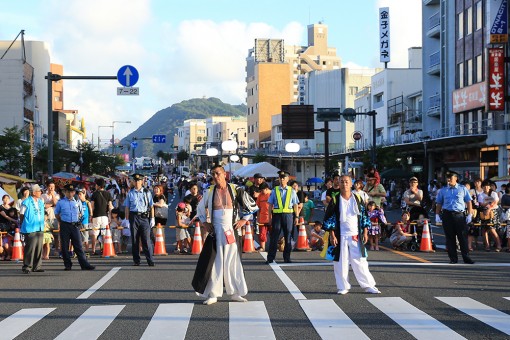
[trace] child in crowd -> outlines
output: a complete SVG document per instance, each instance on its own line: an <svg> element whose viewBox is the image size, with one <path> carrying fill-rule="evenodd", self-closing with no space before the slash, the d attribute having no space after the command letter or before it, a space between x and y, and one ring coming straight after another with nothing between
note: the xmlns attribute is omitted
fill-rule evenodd
<svg viewBox="0 0 510 340"><path fill-rule="evenodd" d="M267 202L269 198L271 191L268 184L264 182L259 185L259 193L257 197L256 203L259 209L257 216L257 222L259 225L259 235L260 251L265 251L267 239L268 227L270 225L269 212L269 205Z"/></svg>
<svg viewBox="0 0 510 340"><path fill-rule="evenodd" d="M313 201L308 198L308 195L305 194L304 197L304 201L302 211L303 217L306 224L310 223L313 216L313 210L315 207L315 205Z"/></svg>
<svg viewBox="0 0 510 340"><path fill-rule="evenodd" d="M319 221L314 221L314 226L310 233L310 245L312 249L313 250L317 250L322 251L324 245L324 241L323 239L325 232L322 228L322 223Z"/></svg>
<svg viewBox="0 0 510 340"><path fill-rule="evenodd" d="M92 211L91 203L87 199L86 192L86 188L79 188L77 192L78 197L82 205L82 211L81 209L82 215L81 219L82 227L81 232L83 247L83 249L87 256L89 256L88 252L89 248L89 236L90 232L89 223L92 219L90 212Z"/></svg>
<svg viewBox="0 0 510 340"><path fill-rule="evenodd" d="M121 248L120 241L121 243L121 231L118 227L122 226L121 225L121 221L119 217L119 208L115 208L111 210L110 224L110 228L112 236L112 240L114 247L115 252L118 253L122 253Z"/></svg>
<svg viewBox="0 0 510 340"><path fill-rule="evenodd" d="M121 221L121 222L120 226L122 227L121 232L121 253L127 253L127 247L130 241L131 234L130 229L130 225L129 220L125 218L125 213L122 209L120 210L119 211L119 217Z"/></svg>
<svg viewBox="0 0 510 340"><path fill-rule="evenodd" d="M54 240L53 231L53 226L49 219L49 214L45 211L44 215L45 221L44 225L43 244L43 248L42 259L45 260L49 260L50 250L51 252L51 246Z"/></svg>
<svg viewBox="0 0 510 340"><path fill-rule="evenodd" d="M401 220L394 225L392 233L390 237L390 241L392 245L394 250L401 250L411 241L413 236L416 236L416 233L410 233L410 214L408 211L404 211L401 216Z"/></svg>
<svg viewBox="0 0 510 340"><path fill-rule="evenodd" d="M10 261L11 256L12 252L13 236L11 229L12 229L10 225L5 224L3 228L1 228L1 231L6 233L1 235L0 240L1 240L0 244L0 248L2 248L2 251L0 252L0 256L2 256L4 261Z"/></svg>
<svg viewBox="0 0 510 340"><path fill-rule="evenodd" d="M188 254L188 248L191 243L191 239L189 233L187 229L190 223L190 219L189 217L190 213L190 209L186 205L185 203L181 202L177 205L176 212L176 226L177 224L176 233L177 245L176 252L180 252L182 254Z"/></svg>
<svg viewBox="0 0 510 340"><path fill-rule="evenodd" d="M368 235L370 243L370 250L379 250L379 239L381 232L380 223L386 224L387 222L383 211L376 206L375 202L370 201L367 206L368 217L370 218L371 224L368 231Z"/></svg>

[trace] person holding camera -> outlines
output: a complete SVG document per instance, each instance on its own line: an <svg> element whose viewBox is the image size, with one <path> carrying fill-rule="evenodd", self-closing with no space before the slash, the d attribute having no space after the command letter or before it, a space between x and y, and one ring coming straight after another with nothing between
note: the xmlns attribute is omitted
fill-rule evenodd
<svg viewBox="0 0 510 340"><path fill-rule="evenodd" d="M140 174L133 174L134 186L129 192L125 200L125 217L129 220L132 238L132 246L133 266L140 266L140 241L141 239L143 251L149 266L154 266L153 247L150 237L151 228L155 226L153 199L148 189L143 187L144 176Z"/></svg>

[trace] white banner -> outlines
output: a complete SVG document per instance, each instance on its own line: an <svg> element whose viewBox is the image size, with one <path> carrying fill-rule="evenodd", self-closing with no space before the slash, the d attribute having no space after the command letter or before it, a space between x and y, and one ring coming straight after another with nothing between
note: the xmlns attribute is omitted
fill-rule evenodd
<svg viewBox="0 0 510 340"><path fill-rule="evenodd" d="M389 7L384 7L379 9L379 14L380 36L380 62L386 63L390 61L390 26Z"/></svg>

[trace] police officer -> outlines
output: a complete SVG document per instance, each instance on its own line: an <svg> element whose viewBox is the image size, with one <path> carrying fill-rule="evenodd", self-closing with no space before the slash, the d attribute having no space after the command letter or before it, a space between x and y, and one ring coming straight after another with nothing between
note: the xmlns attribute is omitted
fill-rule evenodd
<svg viewBox="0 0 510 340"><path fill-rule="evenodd" d="M298 221L298 209L299 201L296 193L288 184L290 174L286 171L278 171L279 185L272 190L268 200L269 208L269 217L272 225L272 229L270 235L270 244L266 264L269 264L273 262L276 256L278 240L282 229L285 241L285 246L283 254L284 262L289 263L291 262L290 255L292 246L291 243L291 237L293 225L297 225Z"/></svg>
<svg viewBox="0 0 510 340"><path fill-rule="evenodd" d="M144 176L140 174L133 174L134 186L128 193L124 203L125 207L125 213L126 219L129 219L132 239L132 254L135 267L140 265L140 258L139 243L141 238L142 248L149 266L154 266L153 245L150 239L151 228L154 227L155 223L153 203L152 195L150 194L149 190L143 187Z"/></svg>
<svg viewBox="0 0 510 340"><path fill-rule="evenodd" d="M458 174L454 172L446 172L447 186L438 191L436 202L436 220L442 220L448 253L450 259L450 263L454 264L458 262L456 239L458 239L459 244L464 263L469 264L474 264L474 262L469 256L467 240L467 226L465 213L466 207L468 214L468 222L472 217L472 206L471 197L467 188L457 183L458 179Z"/></svg>
<svg viewBox="0 0 510 340"><path fill-rule="evenodd" d="M55 215L60 224L60 235L63 260L66 272L72 269L72 263L69 251L69 244L71 243L77 256L80 265L82 270L94 270L95 266L91 265L87 260L82 247L82 241L80 229L82 227L81 220L83 216L81 202L78 202L74 197L76 190L74 184L69 184L64 187L65 196L57 202L55 209Z"/></svg>

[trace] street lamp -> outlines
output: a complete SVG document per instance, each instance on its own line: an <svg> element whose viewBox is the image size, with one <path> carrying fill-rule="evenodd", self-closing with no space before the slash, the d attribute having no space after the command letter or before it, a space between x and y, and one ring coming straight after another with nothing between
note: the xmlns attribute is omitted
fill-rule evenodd
<svg viewBox="0 0 510 340"><path fill-rule="evenodd" d="M294 172L295 176L296 175L294 171L293 170L293 154L299 152L300 148L300 146L299 144L294 142L290 142L285 145L285 150L286 152L291 153L291 172Z"/></svg>
<svg viewBox="0 0 510 340"><path fill-rule="evenodd" d="M115 123L122 123L131 124L131 121L113 121L111 126L112 128L112 155L116 154L115 153L115 146L114 131L114 127Z"/></svg>
<svg viewBox="0 0 510 340"><path fill-rule="evenodd" d="M217 156L219 152L218 149L213 147L214 148L210 148L206 149L206 154L207 156L212 158ZM209 158L208 160L208 170L209 168ZM206 171L207 173L207 170Z"/></svg>
<svg viewBox="0 0 510 340"><path fill-rule="evenodd" d="M223 141L221 145L223 151L232 152L237 150L238 144L235 140L225 140L227 141ZM229 181L231 178L231 163L229 160Z"/></svg>

